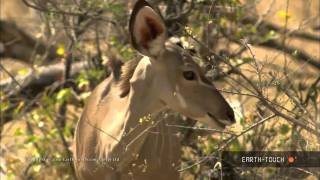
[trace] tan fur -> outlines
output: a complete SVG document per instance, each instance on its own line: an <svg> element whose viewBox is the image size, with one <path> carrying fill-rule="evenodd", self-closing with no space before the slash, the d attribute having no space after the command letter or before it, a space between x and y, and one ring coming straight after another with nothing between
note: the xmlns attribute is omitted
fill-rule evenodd
<svg viewBox="0 0 320 180"><path fill-rule="evenodd" d="M155 38L149 39L147 48L137 40L134 47L141 53L146 55L142 58L127 62L121 67L121 76L117 81L114 76L110 76L95 88L88 100L75 132L75 143L74 164L79 180L89 180L93 179L102 180L179 180L180 155L180 139L177 128L168 128L167 124L176 124L174 117L168 117L158 116L164 109L169 108L186 116L207 124L213 128L222 129L227 125L234 123L234 112L220 93L205 77L199 66L194 62L191 56L187 54L179 47L162 38L166 33L164 32L160 34L156 33ZM133 15L141 13L137 21L131 20L130 30L135 29L135 25L142 19L151 16L155 21L147 26L140 24L142 28L156 28L163 23L157 14L151 8L144 8L150 5L143 0L139 0L134 9ZM194 73L193 79L186 78L183 74L190 71ZM138 31L134 32L130 31L132 36L141 37L145 35Z"/></svg>
<svg viewBox="0 0 320 180"><path fill-rule="evenodd" d="M109 61L108 59L107 65L110 69L116 81L118 81L120 78L121 73L121 69L123 65L124 64L116 54L116 53L111 52L111 55L109 57Z"/></svg>
<svg viewBox="0 0 320 180"><path fill-rule="evenodd" d="M141 59L137 58L136 59L129 61L124 64L121 69L121 73L120 82L119 80L118 84L120 88L120 97L124 97L128 95L130 91L130 82L129 82L140 60Z"/></svg>

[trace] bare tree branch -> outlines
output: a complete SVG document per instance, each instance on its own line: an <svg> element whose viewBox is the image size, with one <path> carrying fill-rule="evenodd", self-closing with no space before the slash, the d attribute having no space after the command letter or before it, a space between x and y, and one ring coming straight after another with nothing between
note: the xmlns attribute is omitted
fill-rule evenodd
<svg viewBox="0 0 320 180"><path fill-rule="evenodd" d="M286 28L283 28L277 25L264 20L262 20L258 25L258 30L268 31L273 30L280 33L285 33L292 37L296 37L309 40L314 41L320 42L320 36L313 34L297 30L290 30ZM240 21L244 24L256 24L258 21L259 20L254 17L246 17Z"/></svg>
<svg viewBox="0 0 320 180"><path fill-rule="evenodd" d="M262 46L283 51L289 55L293 58L298 61L305 62L320 70L320 60L314 58L309 55L302 50L289 45L284 45L274 40L268 40L268 41L260 43L257 44L260 46Z"/></svg>
<svg viewBox="0 0 320 180"><path fill-rule="evenodd" d="M26 63L31 64L33 52L40 55L46 55L45 60L46 61L42 63L47 63L61 56L56 53L56 47L47 45L45 43L41 42L33 37L22 29L13 23L1 20L0 21L0 41L3 45L3 52L0 51L0 57L11 57Z"/></svg>
<svg viewBox="0 0 320 180"><path fill-rule="evenodd" d="M12 102L12 108L10 108L2 115L1 120L2 124L6 123L12 120L12 112L16 107L16 101L20 99L28 99L36 97L38 93L42 92L46 87L51 85L58 80L62 79L64 72L64 64L54 64L56 65L51 65L44 67L40 67L37 71L25 76L20 76L5 80L0 82L0 90L8 93L5 98ZM91 68L91 64L87 61L73 63L73 67L70 73L70 77L73 77L83 70Z"/></svg>

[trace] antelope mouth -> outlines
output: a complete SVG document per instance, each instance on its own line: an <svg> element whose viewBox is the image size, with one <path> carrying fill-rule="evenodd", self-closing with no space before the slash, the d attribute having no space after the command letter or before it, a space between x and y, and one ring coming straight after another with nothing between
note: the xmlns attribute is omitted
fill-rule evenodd
<svg viewBox="0 0 320 180"><path fill-rule="evenodd" d="M224 129L225 128L227 124L225 124L217 119L214 115L208 112L207 114L211 119L215 121L216 124L220 126L220 127Z"/></svg>

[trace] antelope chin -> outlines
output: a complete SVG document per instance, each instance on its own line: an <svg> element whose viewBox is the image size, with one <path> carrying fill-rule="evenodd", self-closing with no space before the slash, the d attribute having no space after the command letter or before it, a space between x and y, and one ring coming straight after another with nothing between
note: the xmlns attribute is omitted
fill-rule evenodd
<svg viewBox="0 0 320 180"><path fill-rule="evenodd" d="M225 129L226 125L223 120L223 122L222 122L217 119L209 113L204 116L200 118L195 118L199 121L203 123L208 125L209 127L214 129L221 130Z"/></svg>

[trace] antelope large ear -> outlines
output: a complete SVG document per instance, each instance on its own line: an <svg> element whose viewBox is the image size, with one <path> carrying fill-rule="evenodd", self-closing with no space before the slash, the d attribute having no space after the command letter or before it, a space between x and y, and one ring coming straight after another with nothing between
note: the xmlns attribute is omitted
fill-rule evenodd
<svg viewBox="0 0 320 180"><path fill-rule="evenodd" d="M143 0L139 0L135 5L131 15L129 24L129 28L131 39L132 46L144 55L149 56L157 56L164 46L165 42L167 38L166 32L166 28L161 16L150 6L150 4Z"/></svg>

